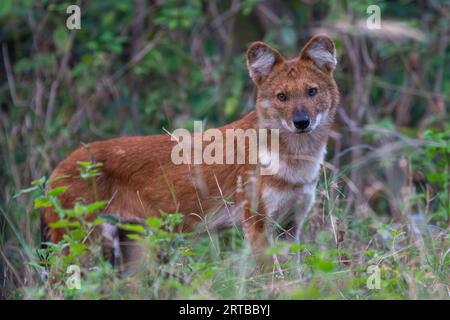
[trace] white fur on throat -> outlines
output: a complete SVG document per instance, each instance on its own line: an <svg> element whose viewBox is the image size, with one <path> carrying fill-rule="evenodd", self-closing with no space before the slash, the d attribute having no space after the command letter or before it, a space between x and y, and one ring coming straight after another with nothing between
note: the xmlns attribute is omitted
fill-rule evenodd
<svg viewBox="0 0 450 320"><path fill-rule="evenodd" d="M326 145L324 144L319 151L316 156L308 156L299 154L298 159L301 160L298 164L293 165L292 162L288 162L286 159L282 159L279 154L272 153L265 150L260 151L258 155L259 160L262 165L267 167L270 172L275 172L275 175L285 181L294 184L308 184L314 181L318 177L320 168L326 153ZM278 165L278 170L271 170L273 165ZM278 156L278 161L273 158Z"/></svg>
<svg viewBox="0 0 450 320"><path fill-rule="evenodd" d="M292 165L285 160L280 160L279 169L277 176L282 179L290 183L297 184L302 183L307 184L311 183L316 180L319 174L320 167L323 161L326 151L326 147L327 146L323 145L316 157L310 156L304 156L304 160L298 165Z"/></svg>

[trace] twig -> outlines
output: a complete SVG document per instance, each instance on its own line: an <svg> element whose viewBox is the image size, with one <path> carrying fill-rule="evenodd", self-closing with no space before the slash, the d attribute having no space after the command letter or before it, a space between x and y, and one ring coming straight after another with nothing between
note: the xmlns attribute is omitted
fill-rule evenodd
<svg viewBox="0 0 450 320"><path fill-rule="evenodd" d="M3 60L5 67L6 74L11 96L14 106L18 106L19 104L18 100L17 95L14 77L11 66L8 51L7 45L4 41L2 44L2 50Z"/></svg>

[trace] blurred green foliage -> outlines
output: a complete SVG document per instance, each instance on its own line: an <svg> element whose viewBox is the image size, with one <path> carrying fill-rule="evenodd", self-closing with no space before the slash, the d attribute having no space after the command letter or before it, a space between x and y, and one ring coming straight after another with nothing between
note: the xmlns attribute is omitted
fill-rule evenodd
<svg viewBox="0 0 450 320"><path fill-rule="evenodd" d="M126 1L81 1L81 30L69 31L66 27L68 1L1 0L0 5L0 230L0 283L7 283L0 296L43 298L124 298L137 297L160 298L395 298L448 298L449 253L449 143L450 133L449 104L450 94L449 1L262 1L254 0L220 1ZM252 276L250 259L240 232L233 229L219 236L189 239L166 228L177 223L177 213L162 213L160 219L149 219L144 227L121 225L135 232L133 236L144 240L150 253L144 282L150 285L135 286L130 280L118 277L114 268L101 257L99 243L86 244L82 241L95 224L102 222L102 200L67 210L58 209L63 223L73 229L64 242L36 252L40 241L38 208L59 205L55 196L65 188L44 191L45 178L60 160L81 143L118 136L153 134L181 127L192 129L193 120L205 120L207 127L219 126L237 119L254 108L255 89L249 78L245 63L245 50L251 41L262 40L273 45L288 57L296 56L309 37L319 31L329 33L335 40L338 53L338 67L334 74L343 97L329 144L326 168L320 182L316 207L305 228L304 242L294 245L278 242L270 249L272 253L301 253L304 274L298 275L293 258L286 264L287 276L283 280L266 275ZM73 292L65 288L65 267L91 256L94 268L84 274L83 291ZM381 7L382 29L377 33L363 28L370 3ZM375 263L380 266L383 282L381 291L366 290L367 266ZM346 226L344 242L335 243L334 217ZM96 175L95 163L81 163L80 174L87 180ZM411 216L423 219L427 231L417 236ZM160 249L170 252L169 263L160 265L155 256ZM49 268L57 278L42 279L38 275ZM82 218L89 213L99 213L99 221L87 221ZM72 253L61 259L60 254L68 246ZM80 224L72 224L70 217L80 217ZM57 284L48 291L49 279ZM279 280L277 289L270 285Z"/></svg>

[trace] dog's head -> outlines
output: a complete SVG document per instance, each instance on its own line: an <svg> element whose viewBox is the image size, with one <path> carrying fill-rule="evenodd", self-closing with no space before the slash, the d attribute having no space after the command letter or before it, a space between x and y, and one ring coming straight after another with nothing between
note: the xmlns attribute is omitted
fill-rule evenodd
<svg viewBox="0 0 450 320"><path fill-rule="evenodd" d="M247 63L251 78L258 87L258 92L256 108L260 118L268 129L279 129L281 133L305 134L328 127L333 118L339 98L338 88L333 78L333 71L336 65L336 57L335 46L332 40L324 35L317 35L308 42L301 51L298 57L291 59L285 59L277 50L262 42L251 43L247 53Z"/></svg>

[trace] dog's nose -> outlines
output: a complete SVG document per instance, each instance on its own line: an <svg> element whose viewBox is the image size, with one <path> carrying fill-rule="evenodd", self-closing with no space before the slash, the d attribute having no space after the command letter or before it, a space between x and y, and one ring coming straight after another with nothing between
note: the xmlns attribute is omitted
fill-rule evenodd
<svg viewBox="0 0 450 320"><path fill-rule="evenodd" d="M293 121L294 125L297 129L303 130L308 128L310 124L310 120L309 116L305 113L301 112L303 113L295 113L293 117Z"/></svg>

